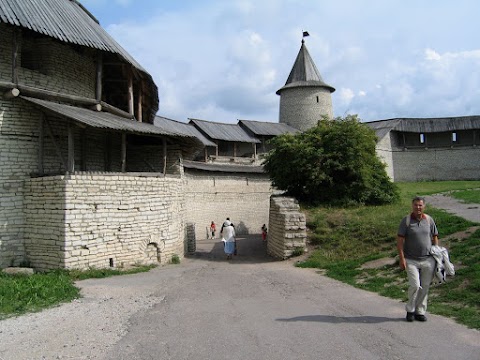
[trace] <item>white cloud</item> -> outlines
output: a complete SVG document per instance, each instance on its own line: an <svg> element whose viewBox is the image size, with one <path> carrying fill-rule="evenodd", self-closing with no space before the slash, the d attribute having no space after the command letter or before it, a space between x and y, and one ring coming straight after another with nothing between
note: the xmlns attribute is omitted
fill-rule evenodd
<svg viewBox="0 0 480 360"><path fill-rule="evenodd" d="M425 59L428 60L440 60L441 58L441 56L434 50L428 48L426 49L425 50Z"/></svg>
<svg viewBox="0 0 480 360"><path fill-rule="evenodd" d="M274 93L285 83L299 49L302 31L307 29L311 36L305 39L307 47L325 82L338 89L332 95L335 114L356 113L365 120L399 117L446 116L480 114L480 52L476 38L464 34L475 34L478 27L476 17L480 6L428 0L422 5L416 0L394 0L372 4L350 0L303 2L292 0L267 0L263 1L241 0L230 1L208 0L200 3L193 1L114 0L115 7L105 0L81 0L84 5L107 26L108 31L151 73L160 90L160 114L181 120L191 117L200 117L218 121L235 122L238 117L272 121L278 118L278 96ZM437 19L450 18L449 27ZM102 20L100 12L103 8L106 20ZM359 18L360 11L366 15Z"/></svg>
<svg viewBox="0 0 480 360"><path fill-rule="evenodd" d="M340 91L340 99L342 102L343 103L347 105L350 104L350 103L355 96L354 91L348 88L341 88Z"/></svg>

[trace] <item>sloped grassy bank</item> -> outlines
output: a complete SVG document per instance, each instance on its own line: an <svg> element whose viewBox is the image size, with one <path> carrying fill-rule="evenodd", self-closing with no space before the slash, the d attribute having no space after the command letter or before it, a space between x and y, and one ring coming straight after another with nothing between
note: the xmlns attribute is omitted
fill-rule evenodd
<svg viewBox="0 0 480 360"><path fill-rule="evenodd" d="M477 198L480 186L480 181L458 181L454 182L436 182L400 183L401 199L397 204L378 206L367 206L347 208L334 208L320 207L303 209L307 214L307 223L309 230L309 241L314 249L306 260L297 263L297 266L323 269L326 275L359 288L375 292L388 297L406 300L407 285L405 272L399 270L397 261L385 261L386 265L373 268L361 268L364 263L379 259L395 259L397 255L396 246L396 234L400 220L410 211L411 199L416 195L428 195L455 190L460 190L469 193L469 198ZM476 224L427 205L427 212L434 218L439 229L441 244L449 249L450 257L456 268L456 275L445 284L431 287L429 307L430 312L455 318L458 322L480 330L480 230L468 232ZM452 237L445 241L441 241L448 236L463 232L463 237Z"/></svg>

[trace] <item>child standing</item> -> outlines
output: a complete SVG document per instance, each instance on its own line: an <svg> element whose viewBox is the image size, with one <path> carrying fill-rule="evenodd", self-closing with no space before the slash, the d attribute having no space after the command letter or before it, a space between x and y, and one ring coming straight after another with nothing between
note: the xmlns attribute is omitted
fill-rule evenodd
<svg viewBox="0 0 480 360"><path fill-rule="evenodd" d="M216 230L216 226L213 220L210 225L210 229L211 239L214 239L215 237Z"/></svg>
<svg viewBox="0 0 480 360"><path fill-rule="evenodd" d="M262 241L266 241L267 237L267 229L266 224L263 224L262 229L261 227L262 233Z"/></svg>

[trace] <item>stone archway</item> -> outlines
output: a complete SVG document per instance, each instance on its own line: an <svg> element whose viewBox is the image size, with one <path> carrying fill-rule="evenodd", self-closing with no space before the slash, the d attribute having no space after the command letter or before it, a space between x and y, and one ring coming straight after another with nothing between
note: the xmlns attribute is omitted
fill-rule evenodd
<svg viewBox="0 0 480 360"><path fill-rule="evenodd" d="M146 244L145 253L145 263L148 265L161 263L161 257L159 249L158 244L154 242L153 242Z"/></svg>

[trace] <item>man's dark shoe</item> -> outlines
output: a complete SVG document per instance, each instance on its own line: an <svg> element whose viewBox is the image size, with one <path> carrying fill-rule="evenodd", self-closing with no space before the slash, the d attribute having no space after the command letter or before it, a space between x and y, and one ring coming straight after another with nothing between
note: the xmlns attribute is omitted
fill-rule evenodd
<svg viewBox="0 0 480 360"><path fill-rule="evenodd" d="M415 320L423 322L427 321L427 319L425 315L415 314L414 316Z"/></svg>
<svg viewBox="0 0 480 360"><path fill-rule="evenodd" d="M415 318L415 314L412 312L407 312L406 319L407 322L413 322Z"/></svg>

